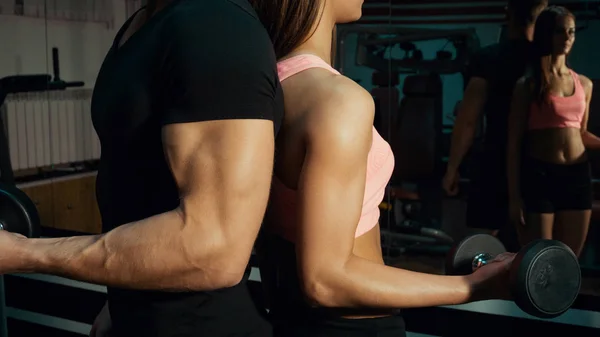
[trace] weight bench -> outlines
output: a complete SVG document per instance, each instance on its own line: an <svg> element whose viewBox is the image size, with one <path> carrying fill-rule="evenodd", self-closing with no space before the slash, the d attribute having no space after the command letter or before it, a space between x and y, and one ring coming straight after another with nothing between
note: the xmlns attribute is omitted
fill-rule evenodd
<svg viewBox="0 0 600 337"><path fill-rule="evenodd" d="M440 76L435 74L409 76L404 80L403 95L396 117L391 118L391 128L390 143L395 155L396 163L391 185L388 191L392 202L383 204L383 210L394 210L394 220L389 225L388 231L382 230L382 240L393 248L398 248L402 251L422 250L445 254L446 250L440 250L437 246L451 246L453 242L451 237L440 230L435 219L441 219L441 203L442 197L440 178L442 155L441 157L442 101L442 82ZM411 184L414 188L406 186Z"/></svg>

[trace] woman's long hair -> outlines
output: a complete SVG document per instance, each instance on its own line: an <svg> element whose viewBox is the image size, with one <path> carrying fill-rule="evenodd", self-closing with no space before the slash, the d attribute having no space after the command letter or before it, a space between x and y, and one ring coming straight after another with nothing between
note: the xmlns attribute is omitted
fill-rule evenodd
<svg viewBox="0 0 600 337"><path fill-rule="evenodd" d="M272 41L277 59L283 58L309 39L314 32L322 14L321 10L325 5L326 0L249 0L267 31ZM333 32L335 45L335 28ZM332 45L332 59L333 57L334 49Z"/></svg>
<svg viewBox="0 0 600 337"><path fill-rule="evenodd" d="M533 92L538 103L544 102L547 96L549 90L552 73L552 60L554 35L556 34L557 19L563 17L571 17L575 21L575 17L567 8L560 6L549 6L541 12L536 21L533 40L534 53L532 63L532 68Z"/></svg>

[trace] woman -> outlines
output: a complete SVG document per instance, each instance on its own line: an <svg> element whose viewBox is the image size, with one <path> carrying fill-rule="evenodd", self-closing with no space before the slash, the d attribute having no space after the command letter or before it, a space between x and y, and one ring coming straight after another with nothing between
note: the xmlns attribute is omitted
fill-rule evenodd
<svg viewBox="0 0 600 337"><path fill-rule="evenodd" d="M369 93L350 79L341 75L329 65L332 57L332 32L336 23L355 21L361 16L362 0L278 0L250 0L271 36L279 62L278 69L284 93L286 114L276 144L276 160L271 197L260 240L257 244L262 280L269 298L270 314L277 336L345 336L404 336L404 322L396 309L457 304L479 299L504 297L507 290L507 269L514 256L506 253L468 277L424 274L385 266L381 253L378 208L394 166L394 160L390 147L373 128L374 102Z"/></svg>
<svg viewBox="0 0 600 337"><path fill-rule="evenodd" d="M588 230L592 203L592 191L590 166L586 154L586 147L599 148L600 140L587 130L587 126L592 89L592 82L585 76L579 75L569 68L566 61L575 40L575 17L564 7L550 6L541 13L536 22L533 44L535 57L532 64L531 74L519 80L514 91L509 125L508 162L508 177L511 220L517 225L522 245L536 238L558 239L571 247L577 256L581 254Z"/></svg>

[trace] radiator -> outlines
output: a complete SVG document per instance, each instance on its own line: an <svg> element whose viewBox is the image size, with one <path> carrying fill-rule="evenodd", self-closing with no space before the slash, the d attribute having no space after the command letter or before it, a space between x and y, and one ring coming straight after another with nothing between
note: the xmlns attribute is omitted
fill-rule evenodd
<svg viewBox="0 0 600 337"><path fill-rule="evenodd" d="M66 91L56 91L16 94L8 96L2 109L5 122L12 166L14 171L52 166L57 165L82 162L99 159L100 155L100 143L92 124L90 111L91 95L91 90L70 90Z"/></svg>

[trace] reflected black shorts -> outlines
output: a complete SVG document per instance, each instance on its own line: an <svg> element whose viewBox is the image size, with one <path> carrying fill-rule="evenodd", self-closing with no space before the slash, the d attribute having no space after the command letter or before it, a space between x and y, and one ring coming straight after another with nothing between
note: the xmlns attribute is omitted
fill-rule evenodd
<svg viewBox="0 0 600 337"><path fill-rule="evenodd" d="M523 162L520 179L521 183L521 190L523 201L524 211L531 213L553 213L561 211L574 210L588 210L592 208L593 194L591 176L591 168L588 161L580 163L565 165L550 163L532 158L525 158Z"/></svg>

